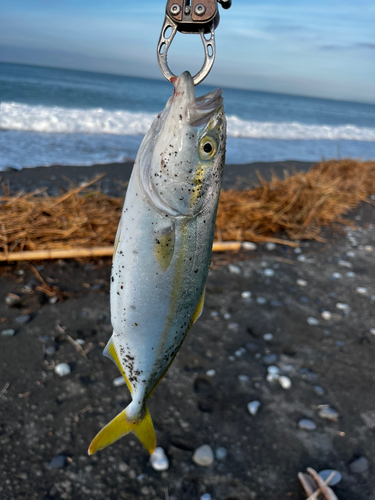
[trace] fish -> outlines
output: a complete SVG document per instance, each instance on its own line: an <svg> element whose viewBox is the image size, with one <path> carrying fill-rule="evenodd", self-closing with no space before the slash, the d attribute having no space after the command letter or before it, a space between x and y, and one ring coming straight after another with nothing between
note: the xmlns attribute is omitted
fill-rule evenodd
<svg viewBox="0 0 375 500"><path fill-rule="evenodd" d="M142 142L133 167L115 240L110 290L111 318L113 333L102 354L113 360L124 378L132 399L129 405L104 427L94 438L89 447L89 456L103 449L129 433L133 433L151 455L156 448L156 438L151 416L146 403L174 359L191 327L202 314L206 281L210 263L216 215L224 168L226 140L226 121L223 105L222 90L218 89L196 98L193 80L189 72L185 72L172 79L174 90L163 111L158 115Z"/></svg>

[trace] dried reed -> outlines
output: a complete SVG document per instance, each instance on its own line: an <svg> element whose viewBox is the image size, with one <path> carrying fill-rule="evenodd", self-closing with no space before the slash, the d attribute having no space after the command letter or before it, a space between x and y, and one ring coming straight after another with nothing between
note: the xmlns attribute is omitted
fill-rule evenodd
<svg viewBox="0 0 375 500"><path fill-rule="evenodd" d="M338 161L327 161L316 164L307 174L299 173L281 180L274 176L269 183L260 178L261 187L250 190L229 190L221 193L215 237L219 241L278 241L274 236L285 232L289 239L320 239L320 227L342 221L342 216L375 191L375 162L363 162L347 159ZM102 247L112 246L121 213L123 199L110 197L98 191L88 192L87 188L102 177L97 177L82 187L71 189L60 197L49 197L45 189L30 193L20 193L13 195L3 186L4 195L0 197L0 250L6 254L24 251Z"/></svg>

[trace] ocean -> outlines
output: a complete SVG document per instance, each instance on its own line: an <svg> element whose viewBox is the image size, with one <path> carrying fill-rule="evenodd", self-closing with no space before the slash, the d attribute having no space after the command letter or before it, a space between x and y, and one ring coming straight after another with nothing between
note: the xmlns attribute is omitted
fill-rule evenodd
<svg viewBox="0 0 375 500"><path fill-rule="evenodd" d="M156 114L163 109L172 91L171 83L165 81L15 64L0 63L0 169L56 165L88 165L122 161L135 158L140 143ZM235 89L224 88L225 109L228 122L227 163L234 164L263 161L280 161L287 160L318 161L322 159L350 157L364 159L375 159L375 105ZM197 89L197 95L202 95L213 88L201 84Z"/></svg>

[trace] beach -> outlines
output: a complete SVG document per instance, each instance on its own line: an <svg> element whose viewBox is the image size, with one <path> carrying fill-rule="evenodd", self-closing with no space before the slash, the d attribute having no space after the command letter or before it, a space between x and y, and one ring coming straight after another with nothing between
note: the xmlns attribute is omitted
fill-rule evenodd
<svg viewBox="0 0 375 500"><path fill-rule="evenodd" d="M0 299L0 439L2 454L0 465L0 497L6 499L128 499L188 500L203 498L231 500L305 499L296 474L311 466L314 470L336 469L343 477L334 489L339 500L375 500L375 464L375 409L373 401L375 343L373 266L375 253L375 210L371 203L362 203L346 217L348 222L339 229L325 228L322 233L325 242L301 241L298 250L285 245L257 244L253 250L213 254L203 315L190 331L176 359L148 403L159 443L169 459L169 469L159 473L152 468L147 454L135 437L129 436L92 457L87 456L87 447L97 431L128 404L130 397L126 387L112 384L120 375L115 365L101 354L111 334L109 302L111 259L51 261L0 265L1 280ZM1 171L1 182L16 192L48 188L48 194L55 196L72 184L84 183L101 173L107 174L99 183L104 194L123 197L133 164L129 162L89 166L57 166ZM287 161L226 165L223 189L259 186L257 171L268 181L273 172L279 176L309 169L312 162ZM208 444L214 452L206 468L193 462L194 450ZM46 294L43 284L60 289L57 302ZM59 363L68 363L71 373L61 377L54 370ZM249 412L247 404L257 401L257 410Z"/></svg>

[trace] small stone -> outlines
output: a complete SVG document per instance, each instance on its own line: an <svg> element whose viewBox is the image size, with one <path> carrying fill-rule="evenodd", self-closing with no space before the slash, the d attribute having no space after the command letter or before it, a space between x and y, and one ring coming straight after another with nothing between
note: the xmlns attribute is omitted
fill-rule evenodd
<svg viewBox="0 0 375 500"><path fill-rule="evenodd" d="M268 277L273 277L275 275L275 271L272 269L267 268L267 269L264 270L264 275Z"/></svg>
<svg viewBox="0 0 375 500"><path fill-rule="evenodd" d="M169 461L162 447L157 447L150 457L150 463L154 470L159 471L164 471L168 470L169 466Z"/></svg>
<svg viewBox="0 0 375 500"><path fill-rule="evenodd" d="M242 347L239 350L235 351L235 355L236 357L240 357L244 354L246 353L246 349Z"/></svg>
<svg viewBox="0 0 375 500"><path fill-rule="evenodd" d="M54 345L50 345L45 348L45 353L48 355L53 355L56 351L56 347Z"/></svg>
<svg viewBox="0 0 375 500"><path fill-rule="evenodd" d="M216 311L212 311L211 313L211 317L215 318L218 317L219 317L219 313Z"/></svg>
<svg viewBox="0 0 375 500"><path fill-rule="evenodd" d="M312 431L316 429L317 427L314 421L313 421L309 419L301 419L298 423L299 428L303 430Z"/></svg>
<svg viewBox="0 0 375 500"><path fill-rule="evenodd" d="M345 312L349 312L350 310L350 306L348 304L342 303L336 303L336 308Z"/></svg>
<svg viewBox="0 0 375 500"><path fill-rule="evenodd" d="M364 473L368 471L369 465L368 460L364 457L360 457L354 461L349 464L350 471L353 473Z"/></svg>
<svg viewBox="0 0 375 500"><path fill-rule="evenodd" d="M5 299L6 306L7 305L11 307L16 305L20 302L21 298L18 296L14 294L9 294Z"/></svg>
<svg viewBox="0 0 375 500"><path fill-rule="evenodd" d="M207 493L203 494L200 498L200 500L211 500L212 497L211 496L209 493Z"/></svg>
<svg viewBox="0 0 375 500"><path fill-rule="evenodd" d="M332 276L334 279L338 279L342 278L342 274L337 272L336 272L332 274Z"/></svg>
<svg viewBox="0 0 375 500"><path fill-rule="evenodd" d="M292 384L291 380L289 377L285 376L280 376L278 380L280 384L283 389L288 390L291 388Z"/></svg>
<svg viewBox="0 0 375 500"><path fill-rule="evenodd" d="M339 260L338 263L339 266L341 267L352 268L353 266L351 262L343 260Z"/></svg>
<svg viewBox="0 0 375 500"><path fill-rule="evenodd" d="M15 318L15 321L20 324L26 324L31 321L31 315L27 314L26 315L22 315Z"/></svg>
<svg viewBox="0 0 375 500"><path fill-rule="evenodd" d="M228 360L231 361L235 361L236 357L235 359L235 356L230 355L229 357L228 355Z"/></svg>
<svg viewBox="0 0 375 500"><path fill-rule="evenodd" d="M227 325L228 329L234 331L238 330L239 326L240 326L239 324L235 322L232 322Z"/></svg>
<svg viewBox="0 0 375 500"><path fill-rule="evenodd" d="M272 251L276 249L276 244L272 242L268 242L267 244L266 242L266 247L268 251Z"/></svg>
<svg viewBox="0 0 375 500"><path fill-rule="evenodd" d="M332 317L332 313L328 311L323 311L321 314L322 318L326 320L330 320Z"/></svg>
<svg viewBox="0 0 375 500"><path fill-rule="evenodd" d="M78 338L80 339L76 339L76 343L82 346L85 344L85 340Z"/></svg>
<svg viewBox="0 0 375 500"><path fill-rule="evenodd" d="M58 301L58 297L56 296L49 298L49 304L53 304L52 305L56 303Z"/></svg>
<svg viewBox="0 0 375 500"><path fill-rule="evenodd" d="M277 382L279 378L279 374L269 373L268 373L266 377L267 382L272 383Z"/></svg>
<svg viewBox="0 0 375 500"><path fill-rule="evenodd" d="M267 301L268 300L262 297L258 297L256 300L256 302L260 305L265 305Z"/></svg>
<svg viewBox="0 0 375 500"><path fill-rule="evenodd" d="M350 271L346 273L345 276L349 278L353 278L357 275L353 272Z"/></svg>
<svg viewBox="0 0 375 500"><path fill-rule="evenodd" d="M59 455L55 457L54 457L49 464L49 469L60 469L64 467L65 467L67 461L65 456L63 455Z"/></svg>
<svg viewBox="0 0 375 500"><path fill-rule="evenodd" d="M255 243L251 242L243 242L242 244L242 248L245 250L252 251L256 250L257 246Z"/></svg>
<svg viewBox="0 0 375 500"><path fill-rule="evenodd" d="M250 299L252 295L253 294L249 291L244 291L243 293L242 291L241 297L244 299Z"/></svg>
<svg viewBox="0 0 375 500"><path fill-rule="evenodd" d="M330 469L326 469L319 472L319 476L325 481L333 474L334 474L330 480L327 484L330 486L334 486L338 484L341 480L342 479L342 475L338 471Z"/></svg>
<svg viewBox="0 0 375 500"><path fill-rule="evenodd" d="M298 247L294 249L294 253L299 254L303 253L302 252L302 249L299 247Z"/></svg>
<svg viewBox="0 0 375 500"><path fill-rule="evenodd" d="M2 330L1 333L2 336L14 336L16 332L16 330L12 329L4 329L6 330Z"/></svg>
<svg viewBox="0 0 375 500"><path fill-rule="evenodd" d="M272 353L271 354L265 355L263 358L263 362L267 365L273 365L277 362L278 358L278 357L276 354Z"/></svg>
<svg viewBox="0 0 375 500"><path fill-rule="evenodd" d="M346 255L351 258L355 258L356 255L354 251L348 251L347 250Z"/></svg>
<svg viewBox="0 0 375 500"><path fill-rule="evenodd" d="M319 322L316 318L312 317L308 317L307 319L307 323L312 326L315 326L319 324Z"/></svg>
<svg viewBox="0 0 375 500"><path fill-rule="evenodd" d="M25 273L25 271L21 269L19 270L18 270L14 273L20 276L24 275Z"/></svg>
<svg viewBox="0 0 375 500"><path fill-rule="evenodd" d="M193 461L198 465L203 467L207 467L213 464L214 460L214 454L212 449L209 445L205 444L195 450L193 457Z"/></svg>
<svg viewBox="0 0 375 500"><path fill-rule="evenodd" d="M316 384L313 388L316 395L321 396L325 394L325 392L323 388L317 385Z"/></svg>
<svg viewBox="0 0 375 500"><path fill-rule="evenodd" d="M115 387L119 387L125 385L126 383L125 378L121 376L116 378L112 382Z"/></svg>
<svg viewBox="0 0 375 500"><path fill-rule="evenodd" d="M255 416L257 413L261 405L262 404L258 401L256 400L249 403L248 403L247 407L249 412L252 416Z"/></svg>
<svg viewBox="0 0 375 500"><path fill-rule="evenodd" d="M304 287L308 285L308 282L302 279L298 279L296 283L300 286Z"/></svg>
<svg viewBox="0 0 375 500"><path fill-rule="evenodd" d="M363 287L357 287L356 290L356 292L363 295L367 294L368 291L367 288Z"/></svg>
<svg viewBox="0 0 375 500"><path fill-rule="evenodd" d="M232 314L230 313L225 313L224 315L224 319L227 320L228 320L232 318Z"/></svg>
<svg viewBox="0 0 375 500"><path fill-rule="evenodd" d="M207 371L206 374L209 377L214 377L216 373L217 372L213 369L211 369Z"/></svg>
<svg viewBox="0 0 375 500"><path fill-rule="evenodd" d="M370 334L375 335L375 328L371 328L370 330Z"/></svg>
<svg viewBox="0 0 375 500"><path fill-rule="evenodd" d="M235 274L241 274L241 268L238 266L233 264L229 264L228 267L228 268L230 272L230 273Z"/></svg>
<svg viewBox="0 0 375 500"><path fill-rule="evenodd" d="M55 373L61 377L65 376L71 373L71 369L69 365L65 363L60 363L56 365L54 369Z"/></svg>
<svg viewBox="0 0 375 500"><path fill-rule="evenodd" d="M265 335L264 333L263 339L266 341L272 341L273 339L273 334L271 333L266 333Z"/></svg>
<svg viewBox="0 0 375 500"><path fill-rule="evenodd" d="M227 456L227 451L224 447L220 447L216 449L215 454L215 455L218 460L222 460L226 458Z"/></svg>
<svg viewBox="0 0 375 500"><path fill-rule="evenodd" d="M125 473L129 470L129 466L124 462L120 462L118 466L119 472L124 473Z"/></svg>
<svg viewBox="0 0 375 500"><path fill-rule="evenodd" d="M280 374L280 370L277 366L271 365L272 366L268 366L267 369L268 374L276 375L279 376Z"/></svg>
<svg viewBox="0 0 375 500"><path fill-rule="evenodd" d="M306 262L306 256L302 254L298 256L297 259L299 262Z"/></svg>
<svg viewBox="0 0 375 500"><path fill-rule="evenodd" d="M319 409L318 416L321 418L337 422L339 417L339 413L328 405L319 405Z"/></svg>
<svg viewBox="0 0 375 500"><path fill-rule="evenodd" d="M371 252L373 251L373 247L369 245L365 245L364 248L365 251L370 253Z"/></svg>
<svg viewBox="0 0 375 500"><path fill-rule="evenodd" d="M238 378L239 381L242 382L246 383L247 382L250 380L248 376L246 375L239 375Z"/></svg>

